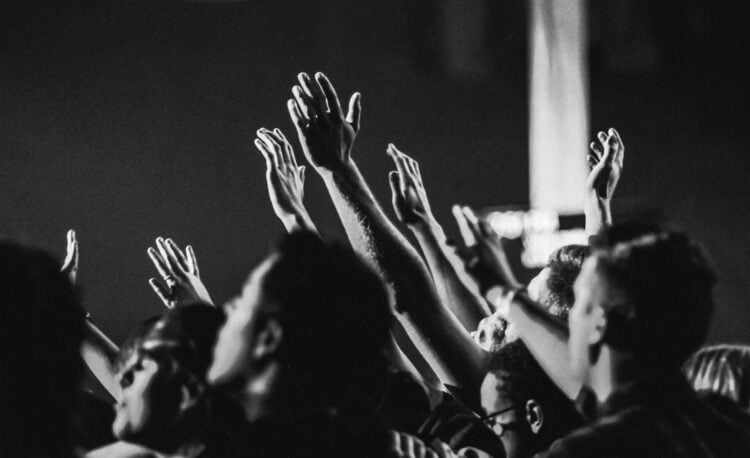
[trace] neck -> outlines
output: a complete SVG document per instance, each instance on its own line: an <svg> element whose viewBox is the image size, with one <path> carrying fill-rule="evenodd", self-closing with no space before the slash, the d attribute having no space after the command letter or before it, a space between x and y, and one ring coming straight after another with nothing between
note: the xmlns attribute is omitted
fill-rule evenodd
<svg viewBox="0 0 750 458"><path fill-rule="evenodd" d="M285 405L283 393L283 372L281 366L277 364L272 364L268 366L259 374L250 378L246 384L242 394L242 404L244 408L246 417L251 422L257 420L281 409Z"/></svg>
<svg viewBox="0 0 750 458"><path fill-rule="evenodd" d="M184 413L178 424L176 424L167 432L163 432L148 446L164 457L171 457L175 456L186 457L193 457L198 455L204 447L203 439L202 435L208 420L209 412L209 406L202 402Z"/></svg>
<svg viewBox="0 0 750 458"><path fill-rule="evenodd" d="M605 402L612 394L626 385L644 374L642 366L633 362L632 358L604 344L596 361L591 367L586 384L594 391L599 402Z"/></svg>

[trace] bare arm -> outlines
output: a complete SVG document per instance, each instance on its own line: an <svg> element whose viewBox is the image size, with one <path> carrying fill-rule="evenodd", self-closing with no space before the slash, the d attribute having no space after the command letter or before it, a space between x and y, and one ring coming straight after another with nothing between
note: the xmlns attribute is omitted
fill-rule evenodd
<svg viewBox="0 0 750 458"><path fill-rule="evenodd" d="M280 129L269 130L261 127L257 133L258 137L255 141L255 145L264 157L266 162L266 178L269 195L274 211L288 232L303 230L318 233L316 228L303 202L305 177L305 166L299 166L292 147ZM391 347L389 351L394 368L410 372L416 377L424 381L426 385L439 385L439 381L426 363L422 361L422 371L418 370L405 359L402 351L410 353L413 359L418 354L416 350L403 329L399 325L392 329ZM405 350L401 350L394 340L400 341ZM428 375L424 376L425 371Z"/></svg>
<svg viewBox="0 0 750 458"><path fill-rule="evenodd" d="M319 73L314 84L305 73L300 75L300 85L293 88L295 99L289 102L290 114L297 130L305 155L324 181L354 249L371 262L392 289L395 297L395 313L411 338L444 383L460 387L478 386L483 376L484 353L473 342L456 318L440 302L428 272L415 251L388 219L372 194L350 154L354 138L359 128L359 94L354 94L350 102L348 116L344 116L334 89L328 80Z"/></svg>
<svg viewBox="0 0 750 458"><path fill-rule="evenodd" d="M596 235L604 228L612 225L611 201L623 170L625 148L618 132L612 127L607 133L600 131L597 136L600 144L593 142L589 145L591 150L586 158L590 169L590 173L586 183L584 209L585 216L586 234L590 236Z"/></svg>
<svg viewBox="0 0 750 458"><path fill-rule="evenodd" d="M84 336L81 348L81 355L84 361L95 377L112 397L116 397L120 388L116 376L117 371L116 362L119 351L118 347L100 330L92 322L87 319L85 323ZM61 271L67 274L73 284L77 282L79 255L78 244L75 231L70 229L67 234L67 251L65 260Z"/></svg>
<svg viewBox="0 0 750 458"><path fill-rule="evenodd" d="M481 320L489 315L489 309L473 283L464 273L462 264L457 270L451 258L460 261L448 245L444 231L432 213L423 183L418 163L393 145L389 145L388 154L392 157L397 170L389 174L394 210L397 218L411 230L418 242L428 264L439 298L458 319L467 331L474 331Z"/></svg>
<svg viewBox="0 0 750 458"><path fill-rule="evenodd" d="M86 364L97 379L111 396L115 399L120 389L117 379L117 365L116 363L119 352L119 348L97 327L91 321L86 320L84 332L84 338L81 349L81 354Z"/></svg>
<svg viewBox="0 0 750 458"><path fill-rule="evenodd" d="M567 350L568 332L566 324L546 311L544 307L531 300L527 295L508 283L503 273L500 273L498 255L502 250L499 239L485 221L478 221L469 208L465 208L464 212L476 243L473 247L473 256L466 269L475 276L488 302L494 306L499 314L511 324L553 382L572 400L578 396L581 386L570 373L569 359Z"/></svg>

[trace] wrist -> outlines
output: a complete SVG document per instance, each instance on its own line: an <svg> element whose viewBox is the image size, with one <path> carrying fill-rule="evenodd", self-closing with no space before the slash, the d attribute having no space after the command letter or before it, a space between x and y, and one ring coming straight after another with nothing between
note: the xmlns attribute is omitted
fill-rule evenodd
<svg viewBox="0 0 750 458"><path fill-rule="evenodd" d="M356 165L352 159L349 157L347 158L335 163L318 166L319 165L314 166L319 175L325 179L331 179L339 177L348 177L356 173Z"/></svg>

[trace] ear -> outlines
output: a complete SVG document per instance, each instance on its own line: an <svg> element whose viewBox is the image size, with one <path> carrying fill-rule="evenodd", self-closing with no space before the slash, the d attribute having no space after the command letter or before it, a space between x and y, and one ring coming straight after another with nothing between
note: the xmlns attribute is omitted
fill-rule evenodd
<svg viewBox="0 0 750 458"><path fill-rule="evenodd" d="M268 318L262 326L257 335L254 346L252 350L253 359L259 360L264 359L277 351L281 344L283 337L283 328L277 319L273 318Z"/></svg>
<svg viewBox="0 0 750 458"><path fill-rule="evenodd" d="M205 385L201 383L191 376L190 378L180 385L180 392L181 396L180 401L180 410L184 411L188 410L198 404L205 391Z"/></svg>
<svg viewBox="0 0 750 458"><path fill-rule="evenodd" d="M543 425L544 420L544 416L542 407L535 399L531 399L527 401L525 408L526 412L526 418L529 425L530 429L534 434L538 434L541 429Z"/></svg>

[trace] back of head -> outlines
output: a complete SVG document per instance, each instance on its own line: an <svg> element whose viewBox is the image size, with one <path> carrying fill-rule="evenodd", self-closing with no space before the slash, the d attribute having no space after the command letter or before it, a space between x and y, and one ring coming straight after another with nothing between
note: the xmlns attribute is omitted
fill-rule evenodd
<svg viewBox="0 0 750 458"><path fill-rule="evenodd" d="M715 278L702 251L682 233L661 231L638 235L627 241L612 244L596 252L597 268L618 294L603 305L607 315L607 325L605 340L610 346L626 354L632 355L642 364L655 368L671 370L679 368L684 362L704 341L713 309L712 292Z"/></svg>
<svg viewBox="0 0 750 458"><path fill-rule="evenodd" d="M0 356L0 451L7 450L10 443L20 450L34 450L41 455L62 456L70 441L68 427L76 390L83 368L79 352L83 334L84 313L78 302L74 287L60 269L59 263L45 253L7 242L0 242L0 348L4 349Z"/></svg>
<svg viewBox="0 0 750 458"><path fill-rule="evenodd" d="M277 252L277 260L270 269L263 284L264 302L262 312L276 315L283 326L283 337L279 357L292 376L294 402L298 405L317 406L352 406L378 403L387 382L387 363L385 352L389 329L388 299L384 285L376 273L348 247L334 243L325 243L315 235L304 233L293 233L284 239Z"/></svg>
<svg viewBox="0 0 750 458"><path fill-rule="evenodd" d="M693 389L699 392L711 393L729 399L750 414L750 346L742 345L716 345L703 348L690 357L683 367L683 371Z"/></svg>
<svg viewBox="0 0 750 458"><path fill-rule="evenodd" d="M582 419L572 403L554 384L539 365L522 341L517 340L506 345L492 356L489 369L501 383L498 387L503 397L509 399L514 406L525 406L528 400L536 400L541 406L543 410L544 420L543 426L538 435L540 449L544 450L555 440L565 435L572 430L581 425Z"/></svg>
<svg viewBox="0 0 750 458"><path fill-rule="evenodd" d="M575 299L573 286L581 270L583 263L590 253L590 247L583 245L566 245L554 251L551 255L546 266L549 270L546 282L547 292L547 303L544 304L552 314L563 320L567 320L569 311L573 304Z"/></svg>

